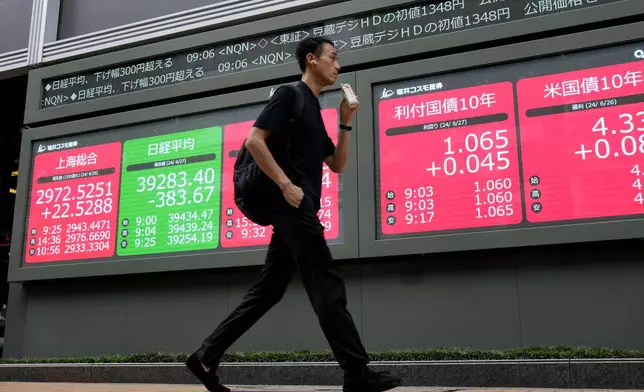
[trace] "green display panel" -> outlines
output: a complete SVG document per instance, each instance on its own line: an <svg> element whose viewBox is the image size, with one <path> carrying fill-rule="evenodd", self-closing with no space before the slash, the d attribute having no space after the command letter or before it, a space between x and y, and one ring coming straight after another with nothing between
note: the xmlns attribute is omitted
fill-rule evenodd
<svg viewBox="0 0 644 392"><path fill-rule="evenodd" d="M222 127L216 126L207 128L138 139L129 140L124 143L123 152L117 254L121 256L152 254L209 249L215 249L218 245L220 206Z"/></svg>

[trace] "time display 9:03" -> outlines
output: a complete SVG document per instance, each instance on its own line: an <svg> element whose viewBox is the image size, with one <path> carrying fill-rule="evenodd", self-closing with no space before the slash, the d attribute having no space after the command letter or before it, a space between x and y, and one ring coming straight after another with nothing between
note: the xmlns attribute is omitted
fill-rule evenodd
<svg viewBox="0 0 644 392"><path fill-rule="evenodd" d="M405 213L406 211L405 220L406 224L423 223L431 223L434 217L434 190L433 186L421 186L417 188L405 188ZM409 213L412 212L418 212L417 214Z"/></svg>

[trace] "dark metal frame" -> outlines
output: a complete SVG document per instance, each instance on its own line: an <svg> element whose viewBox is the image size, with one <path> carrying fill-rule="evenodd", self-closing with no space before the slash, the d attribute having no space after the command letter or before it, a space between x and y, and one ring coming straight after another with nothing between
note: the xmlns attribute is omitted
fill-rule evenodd
<svg viewBox="0 0 644 392"><path fill-rule="evenodd" d="M166 86L52 108L41 109L40 104L43 80L58 76L76 73L184 50L254 36L268 32L280 31L318 22L410 3L413 0L355 0L327 6L194 35L128 49L34 70L30 74L24 123L31 124L71 116L112 109L164 99L168 97L177 97L280 79L297 74L297 65L293 63L273 66ZM440 50L502 39L513 38L627 17L644 14L644 2L640 0L624 0L620 2L500 24L445 34L342 53L342 66L355 66L412 55L427 54Z"/></svg>
<svg viewBox="0 0 644 392"><path fill-rule="evenodd" d="M418 237L376 240L376 232L375 135L372 97L374 84L393 82L401 80L426 77L443 73L501 64L569 52L627 43L644 39L644 21L631 24L500 47L379 68L357 73L357 90L361 100L361 109L358 115L360 130L358 142L358 157L360 169L359 182L359 197L360 257L370 257L441 252L459 250L483 249L605 240L643 237L644 219L622 219L616 222L580 223L557 226L496 230L492 228L485 232L450 234L441 235L436 233Z"/></svg>
<svg viewBox="0 0 644 392"><path fill-rule="evenodd" d="M169 255L161 257L152 257L142 256L124 260L92 262L54 263L42 265L27 265L23 263L26 215L28 204L28 192L31 180L32 164L32 143L35 141L88 132L94 132L181 116L210 112L263 103L267 102L269 93L274 86L166 105L71 122L30 129L23 132L20 156L20 175L18 181L8 278L9 282L107 275L220 268L259 265L263 264L266 248L250 250L240 249L223 252L192 255ZM358 258L358 243L357 168L356 143L354 139L351 144L347 167L343 175L343 243L329 245L333 256L338 259ZM350 83L355 86L355 73L342 74L335 85L328 88L323 91L336 91L340 89L340 83Z"/></svg>

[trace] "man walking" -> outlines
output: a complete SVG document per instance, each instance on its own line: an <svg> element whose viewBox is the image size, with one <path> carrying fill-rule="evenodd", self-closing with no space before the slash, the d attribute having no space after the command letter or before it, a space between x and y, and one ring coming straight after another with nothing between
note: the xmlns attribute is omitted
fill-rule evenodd
<svg viewBox="0 0 644 392"><path fill-rule="evenodd" d="M385 372L378 373L366 367L369 359L347 307L344 281L326 243L323 228L317 215L320 205L323 162L334 172L339 173L344 170L347 160L352 119L357 109L351 108L344 97L340 105L340 135L336 147L328 135L323 122L318 96L323 88L336 82L340 68L337 51L332 41L319 37L302 40L296 50L296 58L303 73L301 81L295 86L302 94L296 94L295 90L283 87L276 91L256 121L244 145L262 171L272 180L267 190L266 208L274 229L259 281L248 291L241 303L204 341L200 349L189 357L186 364L193 374L212 392L228 392L229 389L220 384L215 371L226 350L282 298L295 271L299 270L305 288L320 325L337 361L344 372L344 392L381 392L398 386L402 380ZM301 113L293 125L288 123L298 95L304 99Z"/></svg>

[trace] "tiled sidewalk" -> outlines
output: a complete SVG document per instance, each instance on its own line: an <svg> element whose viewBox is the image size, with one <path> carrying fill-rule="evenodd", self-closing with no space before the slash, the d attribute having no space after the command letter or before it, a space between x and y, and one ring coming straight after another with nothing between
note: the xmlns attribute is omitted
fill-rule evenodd
<svg viewBox="0 0 644 392"><path fill-rule="evenodd" d="M84 384L62 383L0 383L0 392L171 392L206 392L204 388L198 385L161 385L139 384ZM392 390L392 392L451 392L464 391L487 392L577 392L585 391L594 392L605 392L618 390L590 389L586 390L576 389L542 389L520 388L442 388L420 387L402 387ZM341 387L327 387L273 386L239 386L230 388L235 392L341 392ZM629 392L629 390L619 390L619 392Z"/></svg>

